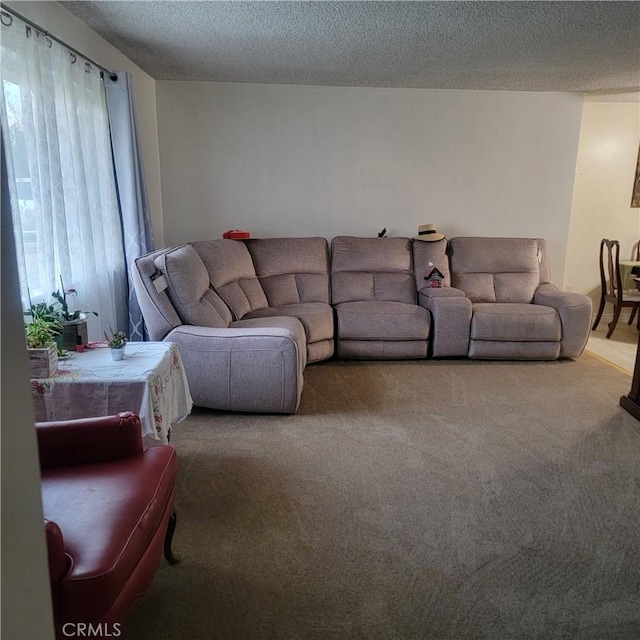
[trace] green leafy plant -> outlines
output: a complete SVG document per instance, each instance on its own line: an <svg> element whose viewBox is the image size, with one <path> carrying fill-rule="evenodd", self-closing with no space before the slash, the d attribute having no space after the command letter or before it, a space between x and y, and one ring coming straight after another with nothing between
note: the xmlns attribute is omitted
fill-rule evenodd
<svg viewBox="0 0 640 640"><path fill-rule="evenodd" d="M67 296L77 295L77 290L73 288L65 289L62 277L60 275L61 288L62 294L59 289L51 293L52 296L60 305L59 313L61 314L64 321L71 321L79 319L83 314L92 314L98 317L98 313L94 311L84 311L78 310L71 312L68 305Z"/></svg>
<svg viewBox="0 0 640 640"><path fill-rule="evenodd" d="M107 341L109 347L113 349L119 349L124 347L128 339L125 333L121 331L117 331L109 336L105 331L105 338Z"/></svg>
<svg viewBox="0 0 640 640"><path fill-rule="evenodd" d="M55 309L53 305L49 305L43 302L41 303L31 304L30 308L23 314L26 316L32 318L33 321L37 320L41 320L52 323L61 323L64 318L59 310Z"/></svg>
<svg viewBox="0 0 640 640"><path fill-rule="evenodd" d="M28 348L43 348L55 341L55 337L60 334L63 328L61 322L54 320L48 320L42 317L37 317L30 322L25 324L25 331Z"/></svg>

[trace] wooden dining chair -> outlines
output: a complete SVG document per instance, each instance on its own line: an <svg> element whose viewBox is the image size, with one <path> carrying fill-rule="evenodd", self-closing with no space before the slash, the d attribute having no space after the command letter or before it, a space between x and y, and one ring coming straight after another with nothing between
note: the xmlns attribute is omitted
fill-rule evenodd
<svg viewBox="0 0 640 640"><path fill-rule="evenodd" d="M613 304L613 318L608 327L606 338L610 338L617 324L622 309L626 307L632 309L631 323L640 305L640 291L634 292L625 291L623 287L619 261L620 243L616 240L603 239L600 244L599 262L601 285L601 296L598 310L592 330L596 329L602 316L605 305L608 301ZM640 314L638 320L638 328L640 328Z"/></svg>

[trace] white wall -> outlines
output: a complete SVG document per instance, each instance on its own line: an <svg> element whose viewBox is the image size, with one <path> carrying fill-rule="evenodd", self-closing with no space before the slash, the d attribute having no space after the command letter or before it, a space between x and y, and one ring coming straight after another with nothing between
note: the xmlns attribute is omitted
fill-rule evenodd
<svg viewBox="0 0 640 640"><path fill-rule="evenodd" d="M600 286L598 263L599 244L602 238L617 239L621 242L621 254L626 258L631 258L633 246L640 237L640 208L631 208L630 203L640 140L640 93L634 102L622 103L584 102L581 131L576 170L573 202L564 281L565 287L591 296L595 303L599 302Z"/></svg>
<svg viewBox="0 0 640 640"><path fill-rule="evenodd" d="M134 102L139 130L142 157L147 185L150 213L155 243L161 247L163 243L163 224L156 108L155 81L108 42L55 2L26 2L10 1L5 4L108 69L132 72L134 89Z"/></svg>
<svg viewBox="0 0 640 640"><path fill-rule="evenodd" d="M566 94L260 85L160 81L156 83L166 245L220 236L227 228L247 228L255 236L354 235L373 236L385 226L390 235L414 236L419 224L434 222L445 235L538 236L549 240L553 281L562 283L582 102L582 97Z"/></svg>

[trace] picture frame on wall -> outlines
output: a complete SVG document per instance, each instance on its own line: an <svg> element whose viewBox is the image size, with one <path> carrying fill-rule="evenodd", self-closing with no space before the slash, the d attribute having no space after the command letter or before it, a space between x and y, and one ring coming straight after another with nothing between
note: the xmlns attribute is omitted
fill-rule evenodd
<svg viewBox="0 0 640 640"><path fill-rule="evenodd" d="M631 207L640 207L640 149L639 147L636 169L634 181L633 185L633 189L631 203Z"/></svg>

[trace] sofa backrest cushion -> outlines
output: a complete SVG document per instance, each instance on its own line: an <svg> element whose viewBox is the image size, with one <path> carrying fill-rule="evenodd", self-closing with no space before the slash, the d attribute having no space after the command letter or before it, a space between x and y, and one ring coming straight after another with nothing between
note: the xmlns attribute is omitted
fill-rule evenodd
<svg viewBox="0 0 640 640"><path fill-rule="evenodd" d="M199 256L191 245L185 244L170 250L158 256L155 260L156 268L165 276L168 295L183 323L192 325L221 328L227 327L232 319L229 309L217 294L211 289L208 272Z"/></svg>
<svg viewBox="0 0 640 640"><path fill-rule="evenodd" d="M530 303L541 280L540 267L542 256L537 239L529 238L462 237L450 239L450 262L452 286L461 289L472 302L507 302Z"/></svg>
<svg viewBox="0 0 640 640"><path fill-rule="evenodd" d="M326 238L311 237L307 238L278 238L252 239L245 241L252 258L255 270L270 306L274 307L284 305L311 302L329 303L329 273L328 244Z"/></svg>
<svg viewBox="0 0 640 640"><path fill-rule="evenodd" d="M193 242L192 246L200 257L208 273L211 284L231 310L236 320L241 320L247 313L268 307L267 298L257 277L250 253L242 241L221 239L216 240Z"/></svg>
<svg viewBox="0 0 640 640"><path fill-rule="evenodd" d="M411 240L407 238L364 238L348 236L336 236L332 242L331 271L331 295L333 304L355 301L387 301L411 303L416 304L417 297L412 263Z"/></svg>

